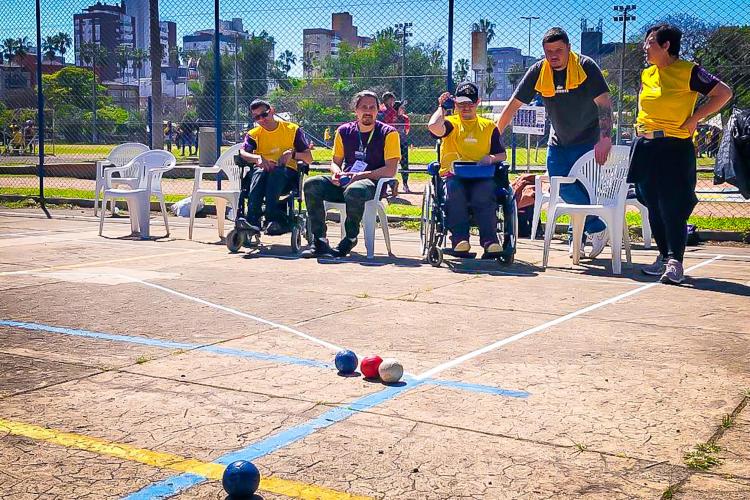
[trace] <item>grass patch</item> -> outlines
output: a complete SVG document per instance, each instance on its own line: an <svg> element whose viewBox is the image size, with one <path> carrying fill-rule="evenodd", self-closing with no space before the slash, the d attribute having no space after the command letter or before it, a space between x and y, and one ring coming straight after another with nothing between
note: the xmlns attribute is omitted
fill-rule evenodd
<svg viewBox="0 0 750 500"><path fill-rule="evenodd" d="M690 224L694 224L699 230L722 231L731 231L743 233L750 233L750 217L721 217L691 216L688 221ZM629 226L641 226L643 223L639 212L626 212L626 219ZM570 218L566 215L557 218L557 223L562 224L569 224ZM547 222L547 215L544 209L540 217L543 222Z"/></svg>
<svg viewBox="0 0 750 500"><path fill-rule="evenodd" d="M722 420L722 424L721 424L723 429L728 429L734 426L735 421L735 417L733 415L727 414L723 416Z"/></svg>
<svg viewBox="0 0 750 500"><path fill-rule="evenodd" d="M151 360L150 359L150 358L144 355L140 355L136 360L136 364L143 364Z"/></svg>
<svg viewBox="0 0 750 500"><path fill-rule="evenodd" d="M686 453L683 458L684 463L690 468L701 470L707 470L715 466L720 464L721 460L716 455L722 450L719 446L713 443L699 443L691 451Z"/></svg>
<svg viewBox="0 0 750 500"><path fill-rule="evenodd" d="M660 498L662 499L660 500L672 500L676 492L676 487L672 485L670 485L663 493Z"/></svg>

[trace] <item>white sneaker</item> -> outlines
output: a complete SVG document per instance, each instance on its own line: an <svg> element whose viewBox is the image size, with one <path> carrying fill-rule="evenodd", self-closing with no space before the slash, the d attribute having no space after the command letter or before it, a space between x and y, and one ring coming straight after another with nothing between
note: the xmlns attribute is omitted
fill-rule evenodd
<svg viewBox="0 0 750 500"><path fill-rule="evenodd" d="M599 256L605 248L608 241L608 233L606 227L605 230L589 235L590 240L592 248L588 255L589 258L593 259Z"/></svg>

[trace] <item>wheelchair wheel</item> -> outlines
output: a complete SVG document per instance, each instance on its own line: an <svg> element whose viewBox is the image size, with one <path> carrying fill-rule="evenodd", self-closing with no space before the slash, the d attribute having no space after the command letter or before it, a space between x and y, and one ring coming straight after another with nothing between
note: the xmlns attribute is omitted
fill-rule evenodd
<svg viewBox="0 0 750 500"><path fill-rule="evenodd" d="M242 247L245 243L245 235L243 231L238 231L234 229L227 234L226 241L226 245L228 249L231 253L237 253Z"/></svg>
<svg viewBox="0 0 750 500"><path fill-rule="evenodd" d="M504 255L499 259L502 264L509 265L513 264L517 247L518 235L518 214L515 199L511 198L511 200L507 207L511 214L504 214L504 233L503 251Z"/></svg>
<svg viewBox="0 0 750 500"><path fill-rule="evenodd" d="M300 253L302 246L302 230L299 224L295 224L292 228L291 235L291 248L293 253L298 254Z"/></svg>
<svg viewBox="0 0 750 500"><path fill-rule="evenodd" d="M433 188L431 182L428 182L425 187L423 195L421 216L420 223L420 254L422 257L426 256L427 252L430 247L433 230L432 230L434 223L432 219L432 192Z"/></svg>
<svg viewBox="0 0 750 500"><path fill-rule="evenodd" d="M431 246L427 252L427 262L434 267L440 267L442 263L443 259L443 252L441 248L437 246Z"/></svg>

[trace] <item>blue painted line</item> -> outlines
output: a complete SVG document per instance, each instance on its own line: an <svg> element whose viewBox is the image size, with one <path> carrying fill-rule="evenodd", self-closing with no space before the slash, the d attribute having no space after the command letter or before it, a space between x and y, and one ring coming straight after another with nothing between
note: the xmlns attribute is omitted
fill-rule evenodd
<svg viewBox="0 0 750 500"><path fill-rule="evenodd" d="M291 428L269 437L242 449L223 455L213 462L226 465L238 460L255 460L288 446L320 430L342 421L359 412L372 408L396 397L404 392L415 388L424 383L419 381L410 382L400 386L389 386L375 393L359 398L348 405L331 409L318 417L300 425ZM151 500L168 498L205 481L204 477L186 473L171 477L148 486L123 498L125 500Z"/></svg>
<svg viewBox="0 0 750 500"><path fill-rule="evenodd" d="M484 393L509 397L518 398L528 398L530 393L523 391L519 391L504 389L498 387L447 380L429 379L425 379L426 384L441 386L463 390L479 393Z"/></svg>
<svg viewBox="0 0 750 500"><path fill-rule="evenodd" d="M324 369L335 369L332 364L319 361L282 355L270 354L218 346L187 343L181 343L143 337L110 334L85 330L51 326L42 324L4 320L0 320L0 326L7 326L21 328L29 330L40 331L105 340L172 349L199 350L222 355L287 364ZM447 380L425 379L423 383L454 388L471 392L490 394L508 397L525 398L530 396L529 392L504 389L498 387ZM407 379L413 383L417 379Z"/></svg>
<svg viewBox="0 0 750 500"><path fill-rule="evenodd" d="M0 326L5 326L21 328L29 330L40 331L90 338L170 349L193 350L200 350L217 354L259 360L327 369L332 369L333 365L318 361L288 356L263 353L216 346L188 343L182 343L143 337L110 334L85 330L59 327L34 323L0 320Z"/></svg>

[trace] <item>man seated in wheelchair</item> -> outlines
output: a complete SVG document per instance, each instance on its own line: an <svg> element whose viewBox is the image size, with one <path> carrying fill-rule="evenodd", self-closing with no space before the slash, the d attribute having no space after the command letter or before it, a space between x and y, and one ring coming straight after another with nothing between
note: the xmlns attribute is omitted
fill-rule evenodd
<svg viewBox="0 0 750 500"><path fill-rule="evenodd" d="M452 250L457 253L468 253L471 248L469 241L470 223L470 209L480 234L480 243L487 257L503 252L497 236L497 198L496 181L491 173L489 177L475 178L462 177L454 173L453 162L475 162L481 166L496 164L506 159L506 153L502 145L499 132L492 121L477 115L477 108L480 103L477 86L469 82L458 84L454 98L447 91L438 97L438 107L429 120L428 129L435 138L441 139L439 155L439 174L444 181L446 224L451 233ZM445 116L450 98L455 102L456 114Z"/></svg>
<svg viewBox="0 0 750 500"><path fill-rule="evenodd" d="M298 186L299 180L297 161L302 161L308 164L312 163L312 155L303 132L299 125L276 118L274 108L266 100L254 100L250 105L250 114L257 125L246 133L243 147L240 151L240 157L254 168L242 179L242 191L247 194L247 221L254 229L261 230L261 218L265 201L265 229L267 235L279 235L289 232L293 221L288 220L284 203L279 203L279 198Z"/></svg>

